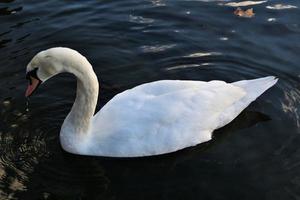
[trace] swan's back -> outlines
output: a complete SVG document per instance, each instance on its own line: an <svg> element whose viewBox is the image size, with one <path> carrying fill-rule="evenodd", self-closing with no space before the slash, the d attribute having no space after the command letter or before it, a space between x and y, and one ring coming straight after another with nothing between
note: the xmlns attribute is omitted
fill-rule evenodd
<svg viewBox="0 0 300 200"><path fill-rule="evenodd" d="M118 157L132 157L162 154L172 152L186 147L193 146L211 139L211 134L214 129L224 126L235 118L239 113L262 93L278 81L272 77L267 78L237 82L230 84L220 81L203 82L199 81L189 81L167 80L160 81L144 84L123 92L117 95L102 108L93 118L93 126L90 143L88 145L87 153L91 155L98 155Z"/></svg>

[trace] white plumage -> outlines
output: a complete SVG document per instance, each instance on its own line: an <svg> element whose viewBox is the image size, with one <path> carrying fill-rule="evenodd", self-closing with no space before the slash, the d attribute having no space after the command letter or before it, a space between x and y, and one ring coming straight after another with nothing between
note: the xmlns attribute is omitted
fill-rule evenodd
<svg viewBox="0 0 300 200"><path fill-rule="evenodd" d="M276 83L277 79L271 76L257 79L240 81L229 84L222 81L212 81L208 82L198 81L164 80L143 84L118 94L112 99L94 116L93 115L98 94L98 82L91 66L85 58L76 51L66 48L52 48L36 55L28 66L27 71L34 70L36 63L46 62L44 57L48 57L46 70L39 64L38 77L45 79L63 71L73 73L78 79L77 96L74 104L62 127L60 137L63 149L75 154L117 157L137 157L164 154L202 143L210 140L214 130L228 124L246 107L266 90ZM52 71L50 75L44 75Z"/></svg>

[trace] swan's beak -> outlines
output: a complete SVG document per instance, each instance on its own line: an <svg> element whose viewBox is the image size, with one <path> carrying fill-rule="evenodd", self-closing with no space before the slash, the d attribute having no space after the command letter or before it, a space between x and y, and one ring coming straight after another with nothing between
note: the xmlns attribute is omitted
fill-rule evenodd
<svg viewBox="0 0 300 200"><path fill-rule="evenodd" d="M42 81L38 79L34 78L30 76L27 78L29 79L29 83L26 91L25 96L28 97L36 90L41 83Z"/></svg>

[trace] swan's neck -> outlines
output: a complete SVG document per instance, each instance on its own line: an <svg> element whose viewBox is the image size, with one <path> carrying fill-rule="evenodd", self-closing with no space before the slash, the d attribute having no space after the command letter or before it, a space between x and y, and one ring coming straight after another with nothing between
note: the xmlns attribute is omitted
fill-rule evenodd
<svg viewBox="0 0 300 200"><path fill-rule="evenodd" d="M64 122L62 129L63 132L68 132L68 134L75 134L78 136L84 136L88 134L90 130L90 126L91 120L94 114L97 102L99 86L97 77L92 68L89 62L85 58L83 62L76 63L76 67L66 68L66 72L67 71L74 74L77 78L77 85L76 98L71 110Z"/></svg>

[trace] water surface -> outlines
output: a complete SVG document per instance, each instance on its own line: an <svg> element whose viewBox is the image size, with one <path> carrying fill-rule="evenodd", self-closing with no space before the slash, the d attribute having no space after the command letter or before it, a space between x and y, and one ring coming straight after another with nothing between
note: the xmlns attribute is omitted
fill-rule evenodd
<svg viewBox="0 0 300 200"><path fill-rule="evenodd" d="M290 0L280 1L276 0L242 8L254 8L255 16L249 19L233 16L234 7L224 6L229 1L172 0L108 1L95 0L76 1L0 0L0 150L0 199L131 199L290 199L300 199L300 121L299 117L300 85L300 56L300 20L299 2ZM30 100L29 111L26 111L26 100L24 96L26 86L25 73L26 65L37 52L54 46L64 46L76 49L87 57L92 64L100 81L101 90L98 105L98 110L116 94L134 86L147 82L164 79L209 80L218 79L230 82L240 80L272 75L279 77L279 83L255 101L236 119L230 125L215 132L213 141L164 156L139 159L112 159L72 155L63 151L59 143L59 129L74 100L76 83L74 77L67 74L60 75L44 83ZM288 10L275 4L291 5Z"/></svg>

